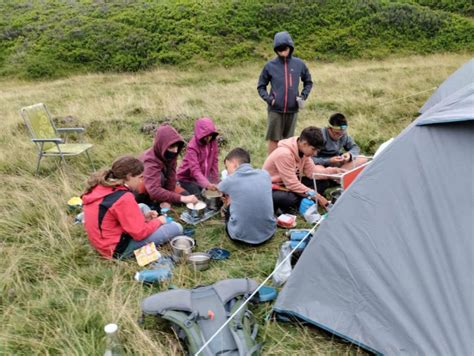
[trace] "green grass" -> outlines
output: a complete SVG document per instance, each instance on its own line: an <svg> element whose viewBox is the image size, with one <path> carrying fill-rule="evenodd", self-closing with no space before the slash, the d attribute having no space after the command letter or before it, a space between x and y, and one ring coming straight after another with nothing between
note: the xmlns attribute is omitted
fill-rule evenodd
<svg viewBox="0 0 474 356"><path fill-rule="evenodd" d="M19 115L20 107L39 102L45 102L58 121L87 127L86 139L95 144L92 154L97 166L106 166L119 155L129 153L137 155L152 144L152 136L139 130L145 122L171 122L186 138L191 136L194 119L204 115L212 116L228 143L220 152L221 159L234 146L244 146L251 152L254 165L260 167L265 159L266 147L264 136L266 121L265 105L256 93L256 80L264 62L227 69L223 67L195 70L160 69L136 74L92 74L51 81L30 82L13 79L0 81L0 102L3 124L0 134L0 173L2 178L0 208L0 354L56 354L99 355L104 351L103 326L112 321L120 325L120 337L127 352L135 354L174 354L181 350L173 334L165 327L152 323L143 328L137 323L140 313L139 303L145 297L167 288L168 284L149 287L134 282L133 275L139 268L133 261L121 262L103 260L90 246L81 226L73 225L73 216L66 207L67 199L81 193L90 170L86 158L70 159L68 169L59 169L53 159L44 159L40 176L33 176L36 154ZM372 153L380 143L397 134L414 119L417 111L432 92L448 75L469 59L468 55L447 54L391 58L383 61L347 61L331 63L308 62L315 84L306 106L299 116L297 131L309 125L324 126L329 115L337 110L346 113L350 121L350 131L366 153ZM279 246L285 238L282 230L266 245L256 248L237 246L227 239L221 221L216 218L197 228L196 237L200 252L215 245L231 250L231 260L214 263L209 270L196 273L181 265L176 269L171 284L188 288L226 278L249 277L262 281L273 269ZM365 354L360 349L316 329L264 320L272 305L265 304L254 308L260 327L259 340L264 343L263 352L267 355L287 354L344 355Z"/></svg>

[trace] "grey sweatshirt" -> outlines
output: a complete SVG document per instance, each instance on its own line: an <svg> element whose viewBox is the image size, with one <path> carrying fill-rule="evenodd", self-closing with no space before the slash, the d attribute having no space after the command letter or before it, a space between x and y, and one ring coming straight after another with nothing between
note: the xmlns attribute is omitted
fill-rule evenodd
<svg viewBox="0 0 474 356"><path fill-rule="evenodd" d="M239 240L251 244L259 244L264 242L272 237L276 230L276 220L273 214L273 206L271 180L270 176L266 171L259 169L255 169L249 164L241 164L235 172L224 180L218 185L218 189L225 194L229 195L231 200L230 207L230 217L227 226L228 232L232 239Z"/></svg>
<svg viewBox="0 0 474 356"><path fill-rule="evenodd" d="M350 135L344 134L340 139L336 141L331 138L326 127L321 129L323 135L324 141L324 147L319 151L317 155L312 157L314 163L318 165L329 166L330 164L329 159L332 157L341 155L343 149L351 154L352 158L360 154L360 148L354 141Z"/></svg>

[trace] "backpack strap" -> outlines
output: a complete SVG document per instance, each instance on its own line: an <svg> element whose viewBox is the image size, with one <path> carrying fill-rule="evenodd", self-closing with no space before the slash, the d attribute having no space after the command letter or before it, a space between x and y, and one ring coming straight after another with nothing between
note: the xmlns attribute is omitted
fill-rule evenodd
<svg viewBox="0 0 474 356"><path fill-rule="evenodd" d="M239 352L239 356L253 356L259 355L259 351L262 345L256 342L256 338L258 330L258 325L252 312L244 306L239 312L231 321L229 324L229 328L236 344L237 344ZM233 305L230 311L230 315L237 311L245 301L245 299L241 298Z"/></svg>

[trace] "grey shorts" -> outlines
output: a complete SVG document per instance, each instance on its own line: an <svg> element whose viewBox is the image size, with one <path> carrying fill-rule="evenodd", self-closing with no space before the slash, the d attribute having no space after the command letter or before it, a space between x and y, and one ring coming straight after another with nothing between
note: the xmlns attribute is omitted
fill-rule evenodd
<svg viewBox="0 0 474 356"><path fill-rule="evenodd" d="M268 111L268 124L267 129L266 140L278 141L284 139L294 136L297 118L297 113L283 113Z"/></svg>

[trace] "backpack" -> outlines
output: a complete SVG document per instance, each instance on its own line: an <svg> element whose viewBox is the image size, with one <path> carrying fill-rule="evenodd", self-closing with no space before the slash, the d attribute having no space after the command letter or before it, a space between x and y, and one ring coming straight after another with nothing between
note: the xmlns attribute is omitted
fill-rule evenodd
<svg viewBox="0 0 474 356"><path fill-rule="evenodd" d="M185 345L189 354L194 355L205 343L227 320L243 303L259 285L252 279L228 279L219 281L212 285L206 286L200 286L193 289L176 289L158 293L144 299L141 306L144 315L153 315L158 316L170 322L175 333ZM258 327L255 318L246 304L239 312L206 347L199 355L206 356L218 355L225 356L258 356L261 345L256 342Z"/></svg>

